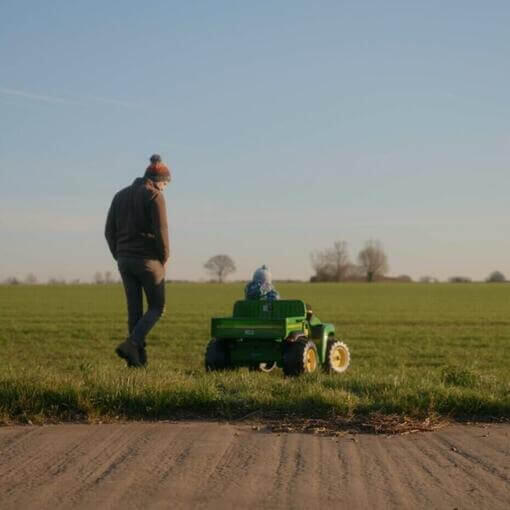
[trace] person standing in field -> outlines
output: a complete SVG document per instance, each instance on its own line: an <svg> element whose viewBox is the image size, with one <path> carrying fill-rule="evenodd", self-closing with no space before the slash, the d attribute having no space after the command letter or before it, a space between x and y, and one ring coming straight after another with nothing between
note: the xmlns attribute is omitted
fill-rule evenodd
<svg viewBox="0 0 510 510"><path fill-rule="evenodd" d="M165 267L170 257L170 248L166 207L163 191L172 178L169 169L162 161L160 155L154 154L142 178L138 178L129 186L118 192L114 197L108 212L105 229L105 235L110 251L117 262L124 286L127 303L129 334L125 341L118 345L115 351L118 356L126 360L128 367L141 367L147 365L146 336L163 314L165 309ZM147 297L148 308L144 315L143 308L143 291Z"/></svg>

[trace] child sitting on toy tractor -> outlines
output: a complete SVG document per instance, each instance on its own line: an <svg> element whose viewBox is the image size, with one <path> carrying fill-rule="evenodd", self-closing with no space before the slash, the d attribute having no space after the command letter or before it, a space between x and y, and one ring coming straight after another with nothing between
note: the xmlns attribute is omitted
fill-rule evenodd
<svg viewBox="0 0 510 510"><path fill-rule="evenodd" d="M263 265L254 272L252 279L252 281L248 282L245 288L245 300L261 300L274 301L280 299L280 294L274 287L272 283L272 275L269 269L266 265ZM318 320L313 313L311 305L306 304L307 316L307 321L314 323Z"/></svg>
<svg viewBox="0 0 510 510"><path fill-rule="evenodd" d="M245 287L245 300L263 300L272 301L279 300L280 296L272 284L272 276L269 268L265 265L263 265L254 272L252 279Z"/></svg>

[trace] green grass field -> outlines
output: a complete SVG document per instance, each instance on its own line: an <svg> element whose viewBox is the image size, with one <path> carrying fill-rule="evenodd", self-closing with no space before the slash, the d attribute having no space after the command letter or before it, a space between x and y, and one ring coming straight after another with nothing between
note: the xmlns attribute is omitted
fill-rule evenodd
<svg viewBox="0 0 510 510"><path fill-rule="evenodd" d="M242 296L242 284L168 284L167 289L167 312L148 338L149 368L131 371L114 354L114 347L125 338L126 324L123 288L119 285L36 286L0 286L0 422L51 422L67 420L86 420L202 418L235 419L254 413L261 418L364 418L374 414L397 415L421 419L435 415L457 418L510 418L510 286L502 284L377 284L278 284L282 297L302 299L309 302L322 320L334 323L351 350L351 366L344 375L313 374L298 378L284 378L279 369L267 375L242 369L229 373L206 374L203 367L203 353L209 338L209 317L230 314L233 302Z"/></svg>

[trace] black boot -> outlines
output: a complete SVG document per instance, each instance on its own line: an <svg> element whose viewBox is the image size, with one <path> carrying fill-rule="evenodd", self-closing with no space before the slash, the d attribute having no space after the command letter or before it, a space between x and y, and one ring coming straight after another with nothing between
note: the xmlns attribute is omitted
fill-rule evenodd
<svg viewBox="0 0 510 510"><path fill-rule="evenodd" d="M123 343L118 345L115 351L117 355L126 361L129 367L141 367L142 365L140 359L139 351L137 346L131 342L128 337Z"/></svg>

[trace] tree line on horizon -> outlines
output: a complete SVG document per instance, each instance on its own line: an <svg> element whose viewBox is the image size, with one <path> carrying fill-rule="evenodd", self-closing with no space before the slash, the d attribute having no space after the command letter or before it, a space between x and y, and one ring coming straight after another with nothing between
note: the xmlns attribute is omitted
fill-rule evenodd
<svg viewBox="0 0 510 510"><path fill-rule="evenodd" d="M376 240L368 240L358 254L357 259L357 265L351 262L346 241L336 241L331 248L327 248L321 251L314 252L310 255L312 267L316 273L310 278L311 282L373 281L388 280L406 282L414 281L409 275L401 275L391 278L385 276L389 270L388 258L380 241ZM234 260L228 254L219 254L210 258L205 262L204 267L211 277L211 281L222 283L237 270ZM484 281L489 282L506 282L506 276L500 271L492 271ZM471 278L463 276L451 276L447 281L451 283L463 283L472 282ZM418 283L437 283L439 279L427 275L419 278Z"/></svg>
<svg viewBox="0 0 510 510"><path fill-rule="evenodd" d="M320 251L311 254L311 263L315 273L311 278L310 282L328 282L333 281L337 282L351 280L364 280L372 282L386 274L389 269L386 255L379 241L369 240L358 255L358 265L351 263L346 241L335 241L333 247ZM223 254L218 254L207 260L204 267L213 279L221 284L228 276L236 271L235 263L229 255Z"/></svg>
<svg viewBox="0 0 510 510"><path fill-rule="evenodd" d="M401 275L394 277L385 277L389 270L388 258L380 241L376 240L369 240L359 252L357 258L357 264L351 262L346 241L335 241L332 247L311 253L310 258L315 274L310 278L310 282L332 282L361 281L372 282L384 280L406 282L413 282L412 278L407 275ZM212 281L222 283L237 270L234 260L228 254L219 254L211 257L204 263L204 268L210 276ZM2 283L8 285L18 285L22 284L35 285L40 282L34 273L30 271L22 281L16 277L8 277ZM120 278L115 279L111 271L100 272L96 271L93 276L93 284L105 284L120 283ZM505 276L499 269L491 272L484 281L490 283L497 283L508 282ZM74 284L82 283L78 278L68 281L63 278L52 278L48 279L46 283L51 285ZM468 283L474 281L470 278L465 276L451 276L447 281L451 283ZM440 280L431 276L423 276L418 279L418 283L436 283Z"/></svg>

